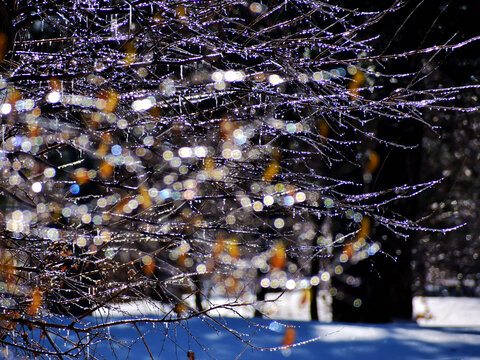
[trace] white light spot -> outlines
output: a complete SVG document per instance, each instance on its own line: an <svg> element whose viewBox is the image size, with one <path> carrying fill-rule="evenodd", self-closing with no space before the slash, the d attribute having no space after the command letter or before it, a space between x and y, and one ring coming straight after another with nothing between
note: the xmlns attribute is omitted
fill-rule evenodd
<svg viewBox="0 0 480 360"><path fill-rule="evenodd" d="M205 264L199 264L198 266L197 264L196 271L200 274L201 274L205 273L207 269Z"/></svg>
<svg viewBox="0 0 480 360"><path fill-rule="evenodd" d="M219 91L225 90L226 86L226 83L224 81L220 81L220 82L215 83L214 88Z"/></svg>
<svg viewBox="0 0 480 360"><path fill-rule="evenodd" d="M49 93L46 98L47 102L52 103L57 103L60 101L61 97L61 96L60 92L56 91L53 91Z"/></svg>
<svg viewBox="0 0 480 360"><path fill-rule="evenodd" d="M36 182L32 184L32 190L33 192L38 193L42 191L42 184L40 182Z"/></svg>
<svg viewBox="0 0 480 360"><path fill-rule="evenodd" d="M286 280L285 286L287 290L291 290L295 289L296 285L296 284L295 280L291 279L287 281Z"/></svg>
<svg viewBox="0 0 480 360"><path fill-rule="evenodd" d="M53 178L56 174L56 170L54 168L50 167L48 168L46 168L43 173L46 178Z"/></svg>
<svg viewBox="0 0 480 360"><path fill-rule="evenodd" d="M230 82L243 81L245 76L243 72L239 71L229 70L224 74L224 77L225 81Z"/></svg>
<svg viewBox="0 0 480 360"><path fill-rule="evenodd" d="M232 151L231 156L234 160L240 160L242 156L242 152L238 149L236 149Z"/></svg>
<svg viewBox="0 0 480 360"><path fill-rule="evenodd" d="M304 73L302 73L297 76L298 81L300 81L300 82L305 84L306 83L307 83L309 79L308 80L308 75Z"/></svg>
<svg viewBox="0 0 480 360"><path fill-rule="evenodd" d="M274 198L270 195L268 195L264 197L263 202L266 205L264 206L269 206L273 204L274 202Z"/></svg>
<svg viewBox="0 0 480 360"><path fill-rule="evenodd" d="M280 229L284 227L285 223L283 219L281 218L276 218L274 222L274 226L278 229Z"/></svg>
<svg viewBox="0 0 480 360"><path fill-rule="evenodd" d="M49 228L47 232L47 237L51 240L55 241L59 239L59 232L58 230L54 228Z"/></svg>
<svg viewBox="0 0 480 360"><path fill-rule="evenodd" d="M268 288L270 285L270 280L267 278L263 278L260 283L261 287L266 288Z"/></svg>
<svg viewBox="0 0 480 360"><path fill-rule="evenodd" d="M266 9L266 6L261 4L262 3L256 2L252 2L249 7L250 11L254 13L259 14L263 12L264 12L264 6Z"/></svg>
<svg viewBox="0 0 480 360"><path fill-rule="evenodd" d="M8 115L12 110L12 105L8 103L4 103L0 108L0 111L2 115Z"/></svg>
<svg viewBox="0 0 480 360"><path fill-rule="evenodd" d="M76 239L77 246L78 245L80 247L84 247L86 245L87 241L85 237L81 236Z"/></svg>
<svg viewBox="0 0 480 360"><path fill-rule="evenodd" d="M284 81L280 76L276 74L273 74L268 77L268 81L269 81L271 85L275 86L280 84L284 82Z"/></svg>
<svg viewBox="0 0 480 360"><path fill-rule="evenodd" d="M316 71L318 72L314 72L312 77L315 82L322 82L320 81L324 80L323 73L320 71Z"/></svg>
<svg viewBox="0 0 480 360"><path fill-rule="evenodd" d="M179 157L180 156L182 158L188 158L193 156L193 152L192 148L188 147L183 147L178 150Z"/></svg>
<svg viewBox="0 0 480 360"><path fill-rule="evenodd" d="M321 280L325 282L326 282L330 280L330 276L329 272L326 272L326 271L322 273L321 276Z"/></svg>
<svg viewBox="0 0 480 360"><path fill-rule="evenodd" d="M295 194L295 198L296 202L302 202L306 200L306 195L305 193L300 191Z"/></svg>
<svg viewBox="0 0 480 360"><path fill-rule="evenodd" d="M259 212L257 211L262 211L263 209L263 203L259 201L255 201L253 204L253 210Z"/></svg>
<svg viewBox="0 0 480 360"><path fill-rule="evenodd" d="M156 101L153 97L147 97L149 98L136 100L132 103L132 109L136 111L141 112L148 110L155 105Z"/></svg>
<svg viewBox="0 0 480 360"><path fill-rule="evenodd" d="M201 158L206 156L207 154L207 149L203 146L196 146L194 150L195 156L199 157Z"/></svg>
<svg viewBox="0 0 480 360"><path fill-rule="evenodd" d="M212 80L215 82L221 82L223 80L224 74L222 71L215 71L211 76Z"/></svg>

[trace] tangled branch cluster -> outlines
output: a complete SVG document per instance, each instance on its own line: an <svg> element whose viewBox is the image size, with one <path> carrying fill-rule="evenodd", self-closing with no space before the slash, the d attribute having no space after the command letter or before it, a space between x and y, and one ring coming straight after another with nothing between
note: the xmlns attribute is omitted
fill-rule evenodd
<svg viewBox="0 0 480 360"><path fill-rule="evenodd" d="M448 108L451 97L469 88L419 89L414 86L421 73L392 74L378 70L396 60L453 49L468 43L450 44L396 54L382 53L369 29L402 6L401 0L381 11L365 12L343 8L330 2L301 0L250 2L230 0L200 1L69 1L65 2L21 0L14 6L1 5L11 24L0 39L1 137L0 141L1 197L1 343L19 352L45 356L85 357L92 339L110 341L106 333L109 322L91 326L92 314L137 300L159 300L162 304L152 322L175 322L194 316L209 316L211 295L226 297L225 308L251 301L261 273L266 281L261 286L291 290L318 284L319 277L306 281L311 257L331 256L333 247L349 245L351 250L341 262L362 260L381 250L381 244L369 235L374 226L386 226L397 234L424 229L422 224L388 211L388 203L413 196L435 185L436 181L373 191L369 184L381 161L372 144L406 149L414 146L380 138L377 133L378 122L418 121L429 130L434 128L422 119L421 110ZM338 219L345 230L333 234L324 219Z"/></svg>

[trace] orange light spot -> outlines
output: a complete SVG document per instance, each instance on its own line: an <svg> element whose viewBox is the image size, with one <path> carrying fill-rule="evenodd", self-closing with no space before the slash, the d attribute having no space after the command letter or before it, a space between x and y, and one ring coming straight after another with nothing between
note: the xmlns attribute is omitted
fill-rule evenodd
<svg viewBox="0 0 480 360"><path fill-rule="evenodd" d="M213 247L212 251L215 258L218 258L223 251L225 246L224 238L223 235L219 235L215 244Z"/></svg>
<svg viewBox="0 0 480 360"><path fill-rule="evenodd" d="M305 306L310 300L310 295L311 297L310 291L309 289L305 289L303 290L302 291L302 295L301 302L301 306Z"/></svg>
<svg viewBox="0 0 480 360"><path fill-rule="evenodd" d="M185 6L181 5L179 5L176 9L176 15L178 19L186 19L187 17L187 10Z"/></svg>
<svg viewBox="0 0 480 360"><path fill-rule="evenodd" d="M41 114L41 110L40 108L36 108L32 110L32 115L36 117L39 117Z"/></svg>
<svg viewBox="0 0 480 360"><path fill-rule="evenodd" d="M37 312L41 305L43 301L43 298L42 294L39 289L35 287L31 294L32 300L27 310L27 314L31 316L34 316Z"/></svg>
<svg viewBox="0 0 480 360"><path fill-rule="evenodd" d="M269 164L265 170L263 177L263 180L266 182L271 182L275 176L279 173L280 169L280 167L279 162L275 159L273 159Z"/></svg>
<svg viewBox="0 0 480 360"><path fill-rule="evenodd" d="M349 90L351 98L353 99L357 99L359 94L359 88L363 85L365 81L365 77L362 71L357 71L350 82L349 86Z"/></svg>
<svg viewBox="0 0 480 360"><path fill-rule="evenodd" d="M373 151L370 151L368 157L368 161L366 165L366 171L371 174L373 174L378 167L380 163L380 157L377 152Z"/></svg>
<svg viewBox="0 0 480 360"><path fill-rule="evenodd" d="M74 178L76 182L80 185L82 185L86 183L90 180L87 170L84 168L78 168L80 169L76 169L74 173Z"/></svg>
<svg viewBox="0 0 480 360"><path fill-rule="evenodd" d="M328 124L325 120L324 121L323 119L318 122L318 131L320 135L324 138L328 138L330 128Z"/></svg>
<svg viewBox="0 0 480 360"><path fill-rule="evenodd" d="M220 124L220 132L223 139L227 140L231 140L233 137L233 133L237 128L237 126L233 123L226 117L224 117Z"/></svg>
<svg viewBox="0 0 480 360"><path fill-rule="evenodd" d="M20 91L16 90L18 89L14 89L7 95L6 102L12 105L12 109L13 108L16 102L20 100L21 100L22 97Z"/></svg>
<svg viewBox="0 0 480 360"><path fill-rule="evenodd" d="M162 112L161 108L157 106L153 106L153 107L149 109L149 111L150 115L156 118L160 118L162 114Z"/></svg>
<svg viewBox="0 0 480 360"><path fill-rule="evenodd" d="M209 157L208 157L203 160L204 165L204 169L209 173L215 169L215 163L213 159Z"/></svg>
<svg viewBox="0 0 480 360"><path fill-rule="evenodd" d="M100 98L106 101L105 108L102 110L106 113L112 113L115 109L118 103L118 94L116 91L112 90L100 94L99 98Z"/></svg>
<svg viewBox="0 0 480 360"><path fill-rule="evenodd" d="M0 277L5 279L6 283L9 285L13 285L15 280L16 275L15 266L15 262L16 262L14 258L8 251L9 250L5 250L1 252L2 255L0 261Z"/></svg>
<svg viewBox="0 0 480 360"><path fill-rule="evenodd" d="M188 359L191 360L195 360L195 353L192 351L188 351L187 354Z"/></svg>
<svg viewBox="0 0 480 360"><path fill-rule="evenodd" d="M125 198L121 201L114 207L113 212L115 214L122 214L124 212L123 209L123 208L130 200L129 198Z"/></svg>
<svg viewBox="0 0 480 360"><path fill-rule="evenodd" d="M240 257L240 253L237 242L235 239L230 239L228 245L227 243L228 254L233 258L237 259Z"/></svg>
<svg viewBox="0 0 480 360"><path fill-rule="evenodd" d="M156 266L155 265L155 261L153 258L148 264L144 265L143 270L146 275L149 276L153 275L155 271Z"/></svg>
<svg viewBox="0 0 480 360"><path fill-rule="evenodd" d="M98 157L104 157L108 152L110 148L109 146L112 142L112 138L110 134L108 133L104 133L101 137L101 141L97 150L96 153Z"/></svg>
<svg viewBox="0 0 480 360"><path fill-rule="evenodd" d="M101 137L102 141L107 144L111 144L112 142L112 137L110 133L103 133Z"/></svg>
<svg viewBox="0 0 480 360"><path fill-rule="evenodd" d="M236 294L238 294L239 286L239 282L237 278L233 276L229 276L225 278L223 282L225 286L225 288L227 295L233 296Z"/></svg>
<svg viewBox="0 0 480 360"><path fill-rule="evenodd" d="M365 216L362 220L360 229L358 233L356 235L355 239L362 239L360 238L366 239L369 235L371 231L371 222L369 218Z"/></svg>
<svg viewBox="0 0 480 360"><path fill-rule="evenodd" d="M38 125L34 124L28 126L29 130L30 130L29 137L35 137L39 136L40 132L40 127Z"/></svg>
<svg viewBox="0 0 480 360"><path fill-rule="evenodd" d="M173 309L175 313L179 316L185 315L188 309L187 306L183 303L180 302L176 304L175 305Z"/></svg>
<svg viewBox="0 0 480 360"><path fill-rule="evenodd" d="M126 54L124 60L125 64L128 66L132 65L135 61L137 56L137 48L132 40L129 40L124 46L124 50Z"/></svg>
<svg viewBox="0 0 480 360"><path fill-rule="evenodd" d="M139 193L143 198L144 199L142 205L143 208L146 209L151 207L152 205L152 201L149 195L147 188L143 185L142 184L139 188Z"/></svg>
<svg viewBox="0 0 480 360"><path fill-rule="evenodd" d="M109 146L106 144L105 143L101 143L98 148L97 151L97 156L99 157L103 157L107 154L109 150Z"/></svg>
<svg viewBox="0 0 480 360"><path fill-rule="evenodd" d="M52 91L58 91L58 92L62 90L61 82L57 79L59 78L51 77L49 81L49 85Z"/></svg>
<svg viewBox="0 0 480 360"><path fill-rule="evenodd" d="M275 245L273 249L273 254L270 259L270 264L272 268L276 270L280 270L284 268L286 261L286 257L285 246L280 242L276 244Z"/></svg>
<svg viewBox="0 0 480 360"><path fill-rule="evenodd" d="M178 265L183 267L184 265L185 267L185 262L188 257L187 254L183 253L181 255L180 253L177 259L177 263Z"/></svg>
<svg viewBox="0 0 480 360"><path fill-rule="evenodd" d="M285 331L284 338L282 342L282 346L290 346L294 344L296 337L296 330L292 327L287 327Z"/></svg>
<svg viewBox="0 0 480 360"><path fill-rule="evenodd" d="M343 247L342 254L345 254L350 260L354 253L354 248L352 243L348 243Z"/></svg>
<svg viewBox="0 0 480 360"><path fill-rule="evenodd" d="M105 161L103 161L99 168L98 174L104 179L106 179L110 177L112 175L114 168L112 165Z"/></svg>

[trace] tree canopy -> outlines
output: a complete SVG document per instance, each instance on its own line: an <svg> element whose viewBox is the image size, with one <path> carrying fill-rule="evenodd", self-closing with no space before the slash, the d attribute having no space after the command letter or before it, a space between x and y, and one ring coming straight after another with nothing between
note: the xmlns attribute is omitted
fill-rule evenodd
<svg viewBox="0 0 480 360"><path fill-rule="evenodd" d="M464 221L453 217L436 224L410 208L411 200L442 185L442 173L417 176L422 142L434 142L440 131L432 114L447 112L453 117L468 116L479 110L476 104L461 101L479 89L472 79L445 85L433 78L438 64L479 40L473 33L466 37L449 32L435 43L427 36L437 21L433 18L421 41L398 41L410 15L415 14L410 2L396 1L369 9L345 2L300 0L251 2L231 0L201 1L47 1L21 0L14 3L1 3L0 54L0 91L1 135L0 150L2 227L0 235L1 343L19 353L45 357L86 357L92 341L112 341L107 329L117 323L97 317L98 324L91 325L91 315L137 300L158 304L158 316L125 320L131 327L141 322L182 324L183 320L199 316L220 329L210 311L218 306L232 310L249 303L258 314L268 314L269 303L255 300L264 291L314 290L336 281L331 296L353 308L367 307L369 299L341 290L344 285L360 289L361 279L348 271L372 263L371 259L399 257L391 243L407 244L413 231L442 234L462 227ZM399 28L385 30L389 25L399 21ZM224 300L220 304L210 301L216 296Z"/></svg>

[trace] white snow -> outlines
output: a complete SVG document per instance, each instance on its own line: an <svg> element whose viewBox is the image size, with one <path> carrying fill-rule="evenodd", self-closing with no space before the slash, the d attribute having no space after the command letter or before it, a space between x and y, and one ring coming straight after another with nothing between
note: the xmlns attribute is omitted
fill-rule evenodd
<svg viewBox="0 0 480 360"><path fill-rule="evenodd" d="M286 320L262 319L245 319L238 317L218 317L195 319L186 322L151 325L144 324L138 325L149 347L154 359L188 359L186 354L189 350L195 352L195 360L211 359L226 360L288 359L292 360L319 359L323 360L344 359L368 360L377 359L411 359L415 360L430 359L452 360L457 359L467 360L480 359L480 298L414 298L414 311L418 322L386 324L382 325L312 322L290 320L294 318L308 320L308 306L303 303L301 294L292 293L282 298L273 306L271 315L277 319L290 318ZM111 347L101 343L91 349L106 356L107 359L114 359L116 354L119 359L151 359L136 329L125 326L110 329L111 335L132 346L130 351L118 346ZM104 320L106 315L111 318L122 317L127 314L157 317L166 310L165 305L155 304L148 307L144 304L123 305L114 313L102 312ZM295 332L295 346L289 349L278 349L283 343L287 327L293 327ZM267 352L253 349L244 342L239 341L238 336L255 347L278 350ZM328 317L328 299L323 298L322 316ZM240 313L247 315L252 313L253 307L240 309ZM231 329L235 334L227 332L225 328ZM232 316L233 312L223 312ZM214 327L220 330L215 332Z"/></svg>
<svg viewBox="0 0 480 360"><path fill-rule="evenodd" d="M439 297L416 297L413 299L414 317L419 325L426 326L448 326L471 327L480 327L480 298Z"/></svg>

